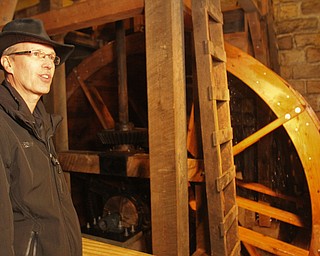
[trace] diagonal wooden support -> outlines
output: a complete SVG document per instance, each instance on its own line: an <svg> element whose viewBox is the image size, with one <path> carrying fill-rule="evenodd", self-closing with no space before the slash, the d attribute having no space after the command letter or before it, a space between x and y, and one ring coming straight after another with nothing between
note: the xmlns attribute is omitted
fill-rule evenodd
<svg viewBox="0 0 320 256"><path fill-rule="evenodd" d="M76 78L76 80L79 84L83 90L90 104L94 110L101 124L104 129L110 129L114 128L115 124L114 120L107 107L104 103L102 98L99 93L95 88L89 88L84 82L81 78L81 77L77 75L77 69L73 70L74 75Z"/></svg>

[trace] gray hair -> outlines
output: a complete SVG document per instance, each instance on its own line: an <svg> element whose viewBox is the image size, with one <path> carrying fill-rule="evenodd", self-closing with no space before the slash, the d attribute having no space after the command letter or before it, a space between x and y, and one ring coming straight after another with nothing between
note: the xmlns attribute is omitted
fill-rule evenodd
<svg viewBox="0 0 320 256"><path fill-rule="evenodd" d="M3 51L2 56L5 55L7 55L15 51L16 51L16 49L15 45L11 45L13 46L10 46Z"/></svg>

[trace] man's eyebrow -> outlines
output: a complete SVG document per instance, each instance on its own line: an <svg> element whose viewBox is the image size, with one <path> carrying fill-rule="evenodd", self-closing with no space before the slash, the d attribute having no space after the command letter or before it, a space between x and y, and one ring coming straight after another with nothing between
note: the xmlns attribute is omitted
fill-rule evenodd
<svg viewBox="0 0 320 256"><path fill-rule="evenodd" d="M38 51L46 53L44 49L30 49L30 51ZM49 51L49 55L51 52L52 54L56 54L57 53L53 50L52 49L50 53Z"/></svg>

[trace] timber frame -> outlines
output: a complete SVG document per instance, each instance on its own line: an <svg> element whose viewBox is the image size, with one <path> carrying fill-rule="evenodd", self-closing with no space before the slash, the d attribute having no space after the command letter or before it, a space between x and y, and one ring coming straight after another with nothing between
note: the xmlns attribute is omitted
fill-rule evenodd
<svg viewBox="0 0 320 256"><path fill-rule="evenodd" d="M158 184L152 187L153 198L165 198L170 202L168 209L163 209L165 202L154 203L152 207L157 210L154 216L158 221L153 224L153 228L156 233L154 247L156 254L170 251L175 255L188 255L186 232L188 232L186 225L187 220L186 207L187 181L203 181L203 163L192 159L187 159L185 154L187 149L185 132L170 133L170 138L162 142L172 146L168 154L161 156L170 160L168 165L158 165L164 159L155 157L163 151L155 138L151 138L151 142L154 158L149 162L146 155L128 157L127 164L131 171L129 176L137 177L137 162L143 163L144 177L150 177ZM122 20L140 15L146 14L146 18L156 18L161 25L167 25L162 30L175 31L181 33L182 15L181 10L190 15L191 11L191 1L184 1L184 6L176 1L171 0L165 6L161 0L147 1L145 5L144 0L100 0L80 1L66 7L62 8L58 0L51 2L55 9L33 16L43 20L48 33L62 41L66 33L88 27ZM292 109L290 122L285 117L288 109L273 107L278 118L276 122L265 128L271 131L276 127L283 125L289 134L295 135L297 127L301 127L302 135L294 140L297 148L301 148L299 154L303 161L311 191L318 191L311 194L313 220L312 237L310 251L301 250L298 255L317 255L320 247L320 224L319 220L320 208L320 197L318 188L320 183L319 173L315 171L315 166L319 166L319 152L303 150L303 145L307 142L311 148L317 148L320 142L319 133L320 126L319 122L310 108L301 98L292 91L287 83L274 74L270 73L277 82L275 86L279 91L279 97L283 96L282 86L288 89L285 96L289 95L293 105L301 107L302 112L297 113ZM185 127L177 127L176 122L185 122L181 117L186 115L172 111L174 105L183 105L180 92L176 86L184 83L182 75L184 70L182 56L177 49L177 58L170 58L170 65L160 65L161 72L170 74L157 81L152 81L156 63L148 63L149 81L155 82L158 87L149 88L150 106L149 118L152 120L158 117L160 109L157 109L156 95L168 93L170 100L162 103L162 107L169 109L165 114L176 121L175 123L162 123L163 127L170 125L171 131L186 130ZM87 173L100 173L98 155L88 152L68 152L68 143L67 124L64 123L59 142L60 160L65 171L77 171ZM228 71L236 75L255 90L270 106L274 105L272 96L256 86L256 79L262 79L266 84L270 83L265 77L266 67L261 66L261 72L251 77L246 76L245 64L242 69L236 69L243 60L249 67L251 62L260 67L253 59L226 44ZM151 58L164 57L168 54L172 57L173 53L162 47L164 43L174 48L177 41L180 45L182 38L171 34L161 40L155 40L158 33L150 26L146 39L146 45ZM67 96L65 92L65 78L64 65L57 70L56 78L53 83L58 85L59 91L53 91L53 97L48 99L50 106L59 114L66 117L66 108ZM0 4L0 11L4 23L12 18L17 1L7 0ZM240 227L240 238L256 246L267 250L268 245L260 243L262 238L253 234L249 235ZM257 134L233 149L235 154L247 147L245 143L252 143L261 136ZM256 5L248 4L247 0L240 1L248 11L256 10ZM165 191L167 179L173 180L169 191ZM168 215L172 216L174 224L165 222ZM239 206L247 207L246 202L240 199L238 202ZM165 16L172 11L180 15L172 17ZM161 49L154 50L151 45L158 45ZM170 80L168 87L161 87ZM157 131L156 127L150 127L151 131ZM155 29L160 29L160 25L156 24ZM104 8L104 6L113 6L113 8ZM251 18L255 19L255 14L251 14ZM106 120L106 126L112 121ZM288 255L284 253L276 252L280 255ZM296 225L301 225L297 218ZM174 77L174 72L180 75ZM160 174L167 178L159 177ZM249 3L257 3L253 0ZM311 132L312 136L306 136ZM178 146L178 150L173 146Z"/></svg>

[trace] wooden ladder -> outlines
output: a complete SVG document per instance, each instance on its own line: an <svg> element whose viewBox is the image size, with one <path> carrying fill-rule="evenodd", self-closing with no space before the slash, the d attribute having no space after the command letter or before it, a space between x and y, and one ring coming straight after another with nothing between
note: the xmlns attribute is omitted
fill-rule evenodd
<svg viewBox="0 0 320 256"><path fill-rule="evenodd" d="M227 81L226 60L226 55L224 47L223 32L222 28L223 18L220 4L220 0L192 0L192 14L197 77L202 138L204 160L206 191L211 251L211 255L224 256L240 255L240 244L238 230L238 214L236 202L235 177L235 170L233 158L232 143L233 134L231 126L229 103L230 98Z"/></svg>

